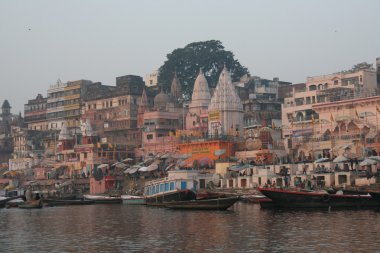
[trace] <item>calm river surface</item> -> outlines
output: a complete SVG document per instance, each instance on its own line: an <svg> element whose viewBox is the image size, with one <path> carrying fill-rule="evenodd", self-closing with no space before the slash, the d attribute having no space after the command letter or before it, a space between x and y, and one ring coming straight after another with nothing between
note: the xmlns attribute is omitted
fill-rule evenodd
<svg viewBox="0 0 380 253"><path fill-rule="evenodd" d="M142 206L108 205L73 206L63 207L48 207L38 210L8 209L0 209L0 252L380 252L380 212L370 210L352 211L283 211L261 210L258 205L238 203L229 211L224 212L202 211L181 211Z"/></svg>

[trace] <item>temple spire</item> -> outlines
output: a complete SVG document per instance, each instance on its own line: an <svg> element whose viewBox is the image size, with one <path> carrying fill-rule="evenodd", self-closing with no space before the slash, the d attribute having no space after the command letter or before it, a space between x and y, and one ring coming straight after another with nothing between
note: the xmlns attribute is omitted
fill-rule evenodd
<svg viewBox="0 0 380 253"><path fill-rule="evenodd" d="M179 101L179 99L182 99L182 94L181 85L177 76L177 75L176 71L175 71L173 80L171 86L171 96L176 100L174 101Z"/></svg>

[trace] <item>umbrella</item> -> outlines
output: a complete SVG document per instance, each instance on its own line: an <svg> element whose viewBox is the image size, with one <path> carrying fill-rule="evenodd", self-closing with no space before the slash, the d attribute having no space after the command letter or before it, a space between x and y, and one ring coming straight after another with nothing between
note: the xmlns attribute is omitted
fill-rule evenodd
<svg viewBox="0 0 380 253"><path fill-rule="evenodd" d="M124 173L125 174L129 173L130 171L134 169L135 168L129 168L125 170Z"/></svg>
<svg viewBox="0 0 380 253"><path fill-rule="evenodd" d="M127 159L122 160L122 162L129 161L133 161L133 159L131 158L125 158Z"/></svg>
<svg viewBox="0 0 380 253"><path fill-rule="evenodd" d="M127 173L132 174L136 173L139 169L140 168L131 168L131 170Z"/></svg>
<svg viewBox="0 0 380 253"><path fill-rule="evenodd" d="M213 153L217 156L223 155L226 151L225 149L224 149L220 149L218 150L217 150Z"/></svg>
<svg viewBox="0 0 380 253"><path fill-rule="evenodd" d="M144 172L148 171L148 167L142 167L137 170L140 172Z"/></svg>
<svg viewBox="0 0 380 253"><path fill-rule="evenodd" d="M171 154L169 153L165 153L167 154L163 154L160 158L161 159L166 159L171 157Z"/></svg>
<svg viewBox="0 0 380 253"><path fill-rule="evenodd" d="M346 157L341 155L337 157L333 160L334 163L338 163L347 162L349 159Z"/></svg>
<svg viewBox="0 0 380 253"><path fill-rule="evenodd" d="M157 164L153 164L147 167L147 171L153 171L158 169L158 165Z"/></svg>
<svg viewBox="0 0 380 253"><path fill-rule="evenodd" d="M104 168L108 168L108 164L102 164L97 167L99 169Z"/></svg>
<svg viewBox="0 0 380 253"><path fill-rule="evenodd" d="M315 159L315 163L321 163L325 162L329 160L329 158L320 158L316 160Z"/></svg>
<svg viewBox="0 0 380 253"><path fill-rule="evenodd" d="M377 163L378 162L371 159L364 159L363 161L358 164L361 166L365 166L372 165Z"/></svg>
<svg viewBox="0 0 380 253"><path fill-rule="evenodd" d="M175 165L176 164L172 164L168 165L165 169L165 171L167 171L174 167Z"/></svg>
<svg viewBox="0 0 380 253"><path fill-rule="evenodd" d="M186 159L192 156L192 154L180 154L173 156L178 159Z"/></svg>
<svg viewBox="0 0 380 253"><path fill-rule="evenodd" d="M373 160L374 160L379 162L380 160L380 156L371 156L367 158Z"/></svg>
<svg viewBox="0 0 380 253"><path fill-rule="evenodd" d="M341 146L341 149L347 150L345 149L350 149L353 144L354 143L352 143L345 145Z"/></svg>
<svg viewBox="0 0 380 253"><path fill-rule="evenodd" d="M124 169L128 166L126 164L122 163L118 163L118 165L117 163L115 167L122 169Z"/></svg>
<svg viewBox="0 0 380 253"><path fill-rule="evenodd" d="M229 170L234 171L240 171L244 169L246 169L250 167L250 165L246 164L242 165L234 165L229 168Z"/></svg>
<svg viewBox="0 0 380 253"><path fill-rule="evenodd" d="M233 161L238 161L238 158L234 156L230 156L229 159Z"/></svg>

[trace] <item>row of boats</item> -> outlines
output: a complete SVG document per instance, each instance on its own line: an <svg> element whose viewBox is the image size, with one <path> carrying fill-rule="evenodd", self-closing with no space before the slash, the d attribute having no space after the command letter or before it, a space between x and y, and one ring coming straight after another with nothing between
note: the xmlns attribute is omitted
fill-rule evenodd
<svg viewBox="0 0 380 253"><path fill-rule="evenodd" d="M95 195L83 195L83 198L79 199L75 199L74 197L64 198L42 198L37 200L21 201L14 201L23 197L19 196L0 200L0 207L16 207L24 209L34 209L41 208L44 206L55 206L78 205L103 204L119 204L123 203L129 205L142 205L166 207L173 209L211 210L226 210L239 200L239 196L232 196L228 197L223 194L215 194L209 193L205 194L197 194L193 191L188 189L182 190L178 189L169 193L160 194L153 197L126 195L117 196Z"/></svg>

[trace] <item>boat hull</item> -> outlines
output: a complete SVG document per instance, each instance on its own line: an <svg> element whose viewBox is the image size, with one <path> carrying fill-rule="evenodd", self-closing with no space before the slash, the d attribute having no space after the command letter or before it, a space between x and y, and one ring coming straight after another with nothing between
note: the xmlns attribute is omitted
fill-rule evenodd
<svg viewBox="0 0 380 253"><path fill-rule="evenodd" d="M228 197L224 198L204 199L198 200L180 201L164 202L165 207L173 209L199 210L226 210L233 205L239 200L239 197Z"/></svg>
<svg viewBox="0 0 380 253"><path fill-rule="evenodd" d="M5 208L7 203L12 200L19 199L23 198L25 196L14 196L16 197L11 197L0 200L0 208Z"/></svg>
<svg viewBox="0 0 380 253"><path fill-rule="evenodd" d="M164 202L181 201L195 200L196 198L196 194L192 191L187 189L185 190L180 190L172 192L168 192L161 194L150 196L145 197L145 199L146 205L153 206L165 206Z"/></svg>
<svg viewBox="0 0 380 253"><path fill-rule="evenodd" d="M32 201L28 201L23 203L21 203L17 206L22 209L38 209L42 208L42 201L40 200L36 200Z"/></svg>
<svg viewBox="0 0 380 253"><path fill-rule="evenodd" d="M369 193L372 197L373 198L380 203L380 192L371 192L373 191L369 192Z"/></svg>
<svg viewBox="0 0 380 253"><path fill-rule="evenodd" d="M260 203L262 208L276 207L281 208L349 208L372 208L379 207L380 203L375 201L370 195L342 195L332 194L317 192L301 192L284 190L276 189L263 189L263 188L259 190L272 201Z"/></svg>
<svg viewBox="0 0 380 253"><path fill-rule="evenodd" d="M57 206L74 205L86 205L93 204L96 202L93 200L77 200L59 199L43 199L43 203L49 206Z"/></svg>
<svg viewBox="0 0 380 253"><path fill-rule="evenodd" d="M84 199L86 200L90 200L94 201L95 204L121 204L122 202L122 201L121 197L115 197L105 196L87 195L83 195Z"/></svg>
<svg viewBox="0 0 380 253"><path fill-rule="evenodd" d="M128 205L145 205L145 198L141 196L122 195L121 197L122 199L122 203Z"/></svg>

